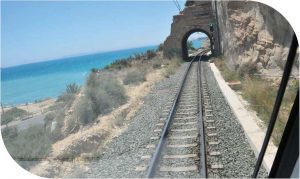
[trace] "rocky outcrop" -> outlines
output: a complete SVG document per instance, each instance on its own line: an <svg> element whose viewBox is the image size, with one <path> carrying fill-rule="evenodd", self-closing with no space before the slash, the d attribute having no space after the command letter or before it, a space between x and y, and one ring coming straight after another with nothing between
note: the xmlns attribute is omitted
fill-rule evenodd
<svg viewBox="0 0 300 179"><path fill-rule="evenodd" d="M228 67L233 70L236 70L241 73L249 71L254 71L262 74L274 76L280 76L284 67L292 37L294 32L292 28L285 18L282 15L272 8L266 5L260 3L248 1L219 1L216 3L217 7L217 12L220 35L220 41L221 51L226 58ZM297 64L293 71L298 73Z"/></svg>

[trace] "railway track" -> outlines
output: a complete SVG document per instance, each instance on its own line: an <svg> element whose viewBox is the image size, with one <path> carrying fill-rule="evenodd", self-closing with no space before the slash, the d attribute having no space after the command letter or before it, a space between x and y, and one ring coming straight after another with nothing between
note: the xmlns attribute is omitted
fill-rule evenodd
<svg viewBox="0 0 300 179"><path fill-rule="evenodd" d="M167 104L166 108L163 112L160 121L156 124L157 128L153 132L153 136L150 137L151 143L146 148L152 151L149 155L145 155L140 158L145 162L142 166L137 167L136 170L146 172L146 178L157 177L200 177L202 178L207 177L207 166L209 166L211 170L223 168L223 166L219 164L217 160L213 157L214 164L207 165L207 155L218 157L221 154L213 147L218 145L217 135L215 131L214 123L211 112L212 110L209 101L209 97L207 93L206 84L202 72L201 59L203 54L208 50L204 50L194 57L188 66L184 75L181 83L174 96L174 99ZM209 149L214 151L206 152L206 143L209 145ZM205 139L206 138L210 139L208 143ZM205 134L206 129L209 133ZM206 125L208 128L204 129Z"/></svg>

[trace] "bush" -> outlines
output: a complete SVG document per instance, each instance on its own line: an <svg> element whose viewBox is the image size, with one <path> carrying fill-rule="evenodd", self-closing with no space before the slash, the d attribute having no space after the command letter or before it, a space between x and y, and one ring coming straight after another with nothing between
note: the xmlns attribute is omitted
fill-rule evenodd
<svg viewBox="0 0 300 179"><path fill-rule="evenodd" d="M231 70L226 66L225 61L223 57L218 58L213 60L215 64L220 71L223 77L227 82L240 80L240 76L236 72Z"/></svg>
<svg viewBox="0 0 300 179"><path fill-rule="evenodd" d="M51 142L45 131L43 127L43 126L38 125L40 126L33 126L25 130L19 132L18 135L11 137L9 136L3 137L4 142L8 151L14 159L26 160L30 160L28 161L44 158L51 152Z"/></svg>
<svg viewBox="0 0 300 179"><path fill-rule="evenodd" d="M182 50L178 49L172 48L174 49L169 49L165 54L165 55L168 59L177 58L181 57L181 51Z"/></svg>
<svg viewBox="0 0 300 179"><path fill-rule="evenodd" d="M88 78L85 86L84 95L81 99L79 103L75 106L74 115L70 122L70 126L68 130L69 131L77 127L78 123L85 125L94 122L98 115L102 115L112 111L114 108L119 106L125 103L127 99L124 87L113 77L111 73L107 74L95 74L91 73Z"/></svg>
<svg viewBox="0 0 300 179"><path fill-rule="evenodd" d="M72 104L75 99L75 95L80 91L80 86L76 85L78 84L73 83L72 84L68 84L65 91L62 95L58 96L57 102L58 100L58 102L62 102L65 104L63 105L70 106Z"/></svg>
<svg viewBox="0 0 300 179"><path fill-rule="evenodd" d="M53 121L55 117L55 113L53 112L49 112L49 114L48 112L44 118L44 127L47 132L50 132L52 124Z"/></svg>
<svg viewBox="0 0 300 179"><path fill-rule="evenodd" d="M241 66L240 67L238 73L239 76L243 77L249 75L251 75L257 72L256 65L255 63L247 63Z"/></svg>
<svg viewBox="0 0 300 179"><path fill-rule="evenodd" d="M157 49L157 51L163 51L163 43L159 44L159 45Z"/></svg>
<svg viewBox="0 0 300 179"><path fill-rule="evenodd" d="M117 69L119 70L124 68L131 67L131 65L130 61L131 57L130 58L124 59L120 59L115 61L109 65L108 65L103 69Z"/></svg>
<svg viewBox="0 0 300 179"><path fill-rule="evenodd" d="M170 60L170 62L167 67L165 71L164 72L164 76L168 78L168 77L176 72L178 68L182 63L183 61L179 58L174 58Z"/></svg>
<svg viewBox="0 0 300 179"><path fill-rule="evenodd" d="M21 118L22 118L28 114L25 110L17 108L18 107L14 107L1 114L1 125L3 125L7 124L12 121L17 120Z"/></svg>
<svg viewBox="0 0 300 179"><path fill-rule="evenodd" d="M2 138L12 138L17 137L18 133L18 130L16 126L8 126L10 127L6 127L2 129L1 130L2 134Z"/></svg>
<svg viewBox="0 0 300 179"><path fill-rule="evenodd" d="M82 97L82 98L78 104L76 106L75 111L75 116L73 116L72 120L72 124L70 125L68 130L71 132L73 131L70 131L75 129L79 123L79 122L84 125L85 125L94 121L97 116L97 115L94 110L93 104L91 100L85 97Z"/></svg>
<svg viewBox="0 0 300 179"><path fill-rule="evenodd" d="M77 94L80 90L80 86L79 86L75 83L71 83L73 84L68 84L66 88L66 93L71 94Z"/></svg>
<svg viewBox="0 0 300 179"><path fill-rule="evenodd" d="M57 102L63 102L65 106L66 105L71 105L72 103L75 99L75 95L72 93L63 93L62 95L58 96Z"/></svg>
<svg viewBox="0 0 300 179"><path fill-rule="evenodd" d="M146 81L146 75L145 71L140 70L136 69L135 70L129 71L125 76L123 80L123 83L126 85L132 84L136 84Z"/></svg>
<svg viewBox="0 0 300 179"><path fill-rule="evenodd" d="M188 50L196 50L193 45L192 41L187 41L187 46Z"/></svg>
<svg viewBox="0 0 300 179"><path fill-rule="evenodd" d="M155 52L151 50L147 50L146 53L146 59L149 60L155 57L156 55L156 53Z"/></svg>
<svg viewBox="0 0 300 179"><path fill-rule="evenodd" d="M59 109L56 113L55 117L53 121L54 125L54 127L50 134L50 136L51 140L55 142L56 141L60 140L64 137L62 129L63 125L64 125L65 113L64 109Z"/></svg>

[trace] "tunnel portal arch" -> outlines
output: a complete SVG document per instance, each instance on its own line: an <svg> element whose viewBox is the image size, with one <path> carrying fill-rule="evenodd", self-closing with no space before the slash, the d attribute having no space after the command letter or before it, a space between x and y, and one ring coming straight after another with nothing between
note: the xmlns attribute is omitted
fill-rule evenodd
<svg viewBox="0 0 300 179"><path fill-rule="evenodd" d="M186 32L183 36L181 42L181 48L182 52L181 52L183 60L185 61L189 61L188 54L187 41L190 36L191 35L196 32L200 32L205 34L209 39L210 43L210 49L212 52L213 48L213 44L211 35L206 31L200 28L194 28L196 29L192 29Z"/></svg>
<svg viewBox="0 0 300 179"><path fill-rule="evenodd" d="M163 47L163 52L165 57L169 57L174 53L181 53L184 60L188 61L187 54L187 50L185 49L186 45L186 41L188 37L191 33L199 31L205 33L209 38L211 42L211 49L213 54L218 54L220 50L219 49L219 43L216 16L216 14L213 8L213 3L209 1L193 1L191 5L185 6L184 10L177 15L173 16L173 21L171 25L171 32L164 42ZM210 31L211 24L213 27L213 32Z"/></svg>

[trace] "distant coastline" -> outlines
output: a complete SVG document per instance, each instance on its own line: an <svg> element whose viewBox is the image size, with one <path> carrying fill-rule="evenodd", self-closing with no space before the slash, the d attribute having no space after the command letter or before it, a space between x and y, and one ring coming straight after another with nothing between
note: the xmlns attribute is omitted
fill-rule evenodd
<svg viewBox="0 0 300 179"><path fill-rule="evenodd" d="M111 53L121 51L135 49L143 48L154 47L158 47L158 45L145 45L147 46L136 47L121 49L110 50L106 51L90 52L85 52L77 54L63 56L55 58L51 58L41 61L34 62L30 63L26 63L14 65L6 66L4 67L0 66L1 71L2 70L4 69L17 67L26 65L30 65L40 63L54 61L62 60L67 59L79 57L83 57L85 56L101 54L106 53Z"/></svg>
<svg viewBox="0 0 300 179"><path fill-rule="evenodd" d="M92 68L104 68L105 66L110 64L114 61L121 58L126 58L133 55L146 52L148 50L156 50L159 45L150 45L152 46L139 47L135 48L96 53L76 56L45 61L2 68L1 69L1 102L3 106L9 106L24 105L48 98L55 98L64 91L67 84L71 83L75 83L82 86L86 77Z"/></svg>

